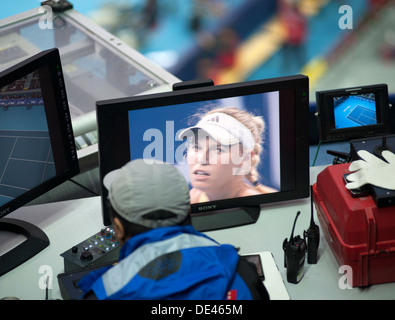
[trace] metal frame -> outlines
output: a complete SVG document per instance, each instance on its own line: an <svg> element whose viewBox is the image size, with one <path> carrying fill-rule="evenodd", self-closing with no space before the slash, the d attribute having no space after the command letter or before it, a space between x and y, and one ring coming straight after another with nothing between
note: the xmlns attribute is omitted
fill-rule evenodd
<svg viewBox="0 0 395 320"><path fill-rule="evenodd" d="M168 91L172 89L172 85L180 80L129 46L121 40L105 30L101 27L85 16L73 9L62 12L53 12L54 16L63 20L68 24L77 29L83 34L87 36L87 40L69 44L59 47L63 65L67 65L71 61L87 54L94 52L98 45L103 47L121 62L133 67L137 72L152 79L152 83L147 85L146 90L141 90L135 94L143 94ZM13 16L0 20L0 39L7 34L10 30L20 27L26 26L35 22L39 23L40 18L45 14L45 10L43 10L38 7ZM81 115L72 117L73 127L74 134L77 138L97 129L96 122L96 112L94 107L93 109ZM78 149L78 156L82 171L87 170L98 165L97 154L98 150L97 143ZM26 39L26 47L29 46L29 39ZM36 48L28 48L31 52ZM62 32L55 29L54 32ZM53 35L56 39L57 34Z"/></svg>

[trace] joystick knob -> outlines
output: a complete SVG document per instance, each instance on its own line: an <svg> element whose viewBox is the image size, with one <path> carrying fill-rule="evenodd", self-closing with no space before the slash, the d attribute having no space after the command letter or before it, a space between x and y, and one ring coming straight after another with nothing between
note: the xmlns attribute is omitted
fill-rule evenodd
<svg viewBox="0 0 395 320"><path fill-rule="evenodd" d="M82 252L80 258L83 261L89 261L93 259L93 256L91 252L87 250L86 250Z"/></svg>

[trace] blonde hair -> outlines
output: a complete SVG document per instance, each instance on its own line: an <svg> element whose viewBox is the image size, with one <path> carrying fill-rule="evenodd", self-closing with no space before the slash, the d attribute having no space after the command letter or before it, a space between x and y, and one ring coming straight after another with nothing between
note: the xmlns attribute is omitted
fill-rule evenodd
<svg viewBox="0 0 395 320"><path fill-rule="evenodd" d="M255 186L256 189L264 193L268 192L268 188L263 186L259 185L259 173L257 169L259 165L261 158L261 154L263 150L264 135L265 127L265 123L262 117L256 116L244 110L233 107L220 107L209 110L206 114L209 114L219 112L224 113L235 118L250 130L254 138L254 142L253 153L251 160L251 169L245 176L248 181Z"/></svg>

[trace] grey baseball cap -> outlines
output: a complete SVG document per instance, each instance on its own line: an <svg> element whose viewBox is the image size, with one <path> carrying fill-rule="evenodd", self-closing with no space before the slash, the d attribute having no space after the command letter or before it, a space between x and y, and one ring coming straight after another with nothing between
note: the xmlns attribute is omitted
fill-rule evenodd
<svg viewBox="0 0 395 320"><path fill-rule="evenodd" d="M177 225L184 221L189 214L188 210L190 205L189 187L184 177L178 169L172 165L167 163L151 163L142 159L138 159L129 162L119 169L112 171L105 175L103 182L108 191L108 198L111 204L118 214L126 220L130 222L150 228L156 228Z"/></svg>

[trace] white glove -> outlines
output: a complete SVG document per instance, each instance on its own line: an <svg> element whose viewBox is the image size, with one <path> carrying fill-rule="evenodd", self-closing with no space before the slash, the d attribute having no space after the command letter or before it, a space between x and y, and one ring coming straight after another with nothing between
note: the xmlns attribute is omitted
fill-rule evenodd
<svg viewBox="0 0 395 320"><path fill-rule="evenodd" d="M369 184L386 189L395 190L395 154L385 149L382 153L382 157L388 162L386 162L364 150L361 150L357 152L362 160L357 160L351 163L349 167L349 171L357 171L348 175L347 180L352 181L346 184L346 189L353 189L358 188L366 184Z"/></svg>

